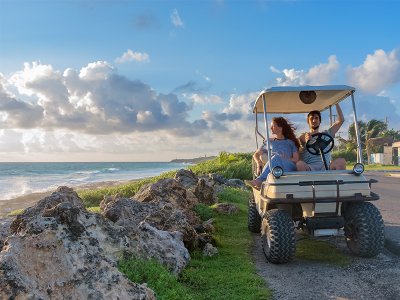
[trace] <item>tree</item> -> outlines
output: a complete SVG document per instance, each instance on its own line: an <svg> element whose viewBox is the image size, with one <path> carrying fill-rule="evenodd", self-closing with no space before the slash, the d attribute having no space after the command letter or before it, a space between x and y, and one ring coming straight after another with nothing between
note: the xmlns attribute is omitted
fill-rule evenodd
<svg viewBox="0 0 400 300"><path fill-rule="evenodd" d="M365 128L366 134L365 138L366 144L366 150L367 154L368 164L370 164L370 156L371 148L372 144L370 143L370 139L375 138L382 135L384 131L388 130L387 129L387 125L385 122L374 119L371 119L366 125L366 130Z"/></svg>
<svg viewBox="0 0 400 300"><path fill-rule="evenodd" d="M358 126L360 137L361 146L366 149L367 155L368 165L370 162L370 158L372 143L372 139L370 143L369 140L377 137L381 137L387 130L387 124L381 120L372 119L366 123L362 121L358 121ZM357 143L355 129L355 124L353 123L349 126L348 133L349 138L346 142L349 148L346 147L346 150L353 146L355 150L355 148Z"/></svg>

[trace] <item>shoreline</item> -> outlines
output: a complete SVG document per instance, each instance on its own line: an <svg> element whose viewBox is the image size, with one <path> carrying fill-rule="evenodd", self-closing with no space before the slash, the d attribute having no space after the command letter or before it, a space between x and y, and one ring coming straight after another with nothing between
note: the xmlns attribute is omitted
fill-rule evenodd
<svg viewBox="0 0 400 300"><path fill-rule="evenodd" d="M51 195L57 189L53 189L48 191L42 192L38 192L30 193L23 195L10 199L4 200L0 200L0 219L7 218L9 213L18 209L24 209L32 206L36 204L40 200L46 197ZM84 190L92 190L121 185L137 181L144 179L145 178L137 178L139 179L126 180L106 181L90 183L79 185L71 186L70 184L69 187L73 188L76 192Z"/></svg>

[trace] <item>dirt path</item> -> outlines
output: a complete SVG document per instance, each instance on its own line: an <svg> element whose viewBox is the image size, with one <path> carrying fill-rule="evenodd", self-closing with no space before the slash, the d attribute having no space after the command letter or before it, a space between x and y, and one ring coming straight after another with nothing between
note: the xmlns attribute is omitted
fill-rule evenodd
<svg viewBox="0 0 400 300"><path fill-rule="evenodd" d="M341 252L352 259L351 264L345 267L334 266L326 263L319 263L302 260L295 258L292 262L282 265L275 265L267 262L264 256L261 245L260 235L254 234L255 244L253 250L253 254L255 261L258 274L267 282L267 286L273 290L273 299L316 299L320 300L329 299L336 299L340 300L345 299L373 299L396 300L400 299L400 257L397 256L385 250L375 258L370 259L354 257L350 253L343 238L336 238L331 240Z"/></svg>

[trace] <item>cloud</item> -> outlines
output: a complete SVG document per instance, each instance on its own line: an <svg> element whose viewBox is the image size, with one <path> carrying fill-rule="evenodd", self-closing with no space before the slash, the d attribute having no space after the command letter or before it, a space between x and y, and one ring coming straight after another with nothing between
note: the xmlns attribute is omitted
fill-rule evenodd
<svg viewBox="0 0 400 300"><path fill-rule="evenodd" d="M384 89L392 85L400 82L400 49L395 49L388 53L383 50L379 49L372 54L368 54L363 64L357 67L351 68L347 71L348 81L353 85L368 93L379 93Z"/></svg>
<svg viewBox="0 0 400 300"><path fill-rule="evenodd" d="M176 27L179 28L184 28L184 24L180 17L177 9L174 9L171 14L170 16L172 24Z"/></svg>
<svg viewBox="0 0 400 300"><path fill-rule="evenodd" d="M128 49L122 56L115 59L115 62L120 63L124 63L133 61L142 62L150 62L150 56L146 53L134 52L130 49Z"/></svg>
<svg viewBox="0 0 400 300"><path fill-rule="evenodd" d="M44 130L56 130L63 129L90 134L102 134L157 131L163 129L175 134L183 132L187 129L199 136L207 127L205 120L188 121L189 112L193 107L179 100L177 94L160 94L143 82L130 80L118 74L112 66L106 62L93 62L79 70L67 69L63 72L55 70L50 65L43 65L39 63L25 64L24 70L14 73L8 80L2 76L0 83L0 128L40 128ZM15 94L11 94L10 90L15 90Z"/></svg>
<svg viewBox="0 0 400 300"><path fill-rule="evenodd" d="M216 95L210 95L198 94L196 93L189 96L187 97L190 99L196 104L203 104L201 105L210 104L219 104L223 103L223 99L220 97Z"/></svg>
<svg viewBox="0 0 400 300"><path fill-rule="evenodd" d="M317 65L309 69L308 71L291 69L285 69L281 71L271 65L270 70L275 73L283 73L283 77L276 78L277 85L281 86L304 85L321 85L328 84L336 74L339 68L339 64L335 55L330 55L327 63Z"/></svg>

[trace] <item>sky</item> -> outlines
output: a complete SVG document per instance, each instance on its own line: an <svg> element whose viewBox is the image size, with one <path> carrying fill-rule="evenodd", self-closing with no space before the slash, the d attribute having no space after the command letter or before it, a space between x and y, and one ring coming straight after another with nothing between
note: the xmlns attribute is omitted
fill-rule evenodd
<svg viewBox="0 0 400 300"><path fill-rule="evenodd" d="M400 129L400 1L392 0L366 1L290 0L274 1L256 0L148 1L94 0L0 0L0 162L34 161L168 161L172 159L216 155L220 152L251 152L255 150L253 104L260 91L275 86L321 85L332 84L349 85L356 88L357 117L364 121L376 119L388 122L389 129ZM345 137L352 118L351 102L347 101L342 107L346 121L338 133ZM307 129L304 115L288 115L300 134ZM324 127L330 125L323 113Z"/></svg>

